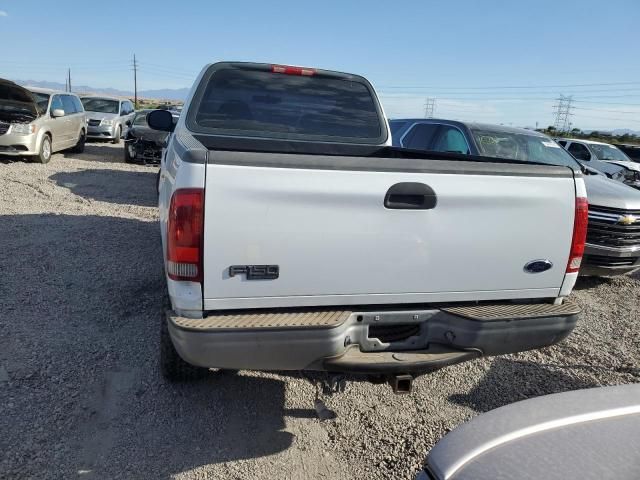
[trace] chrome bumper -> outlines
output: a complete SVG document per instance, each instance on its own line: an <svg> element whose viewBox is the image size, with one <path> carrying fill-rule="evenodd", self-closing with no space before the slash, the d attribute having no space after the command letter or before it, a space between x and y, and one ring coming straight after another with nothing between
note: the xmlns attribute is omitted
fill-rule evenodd
<svg viewBox="0 0 640 480"><path fill-rule="evenodd" d="M613 276L628 273L640 268L640 245L629 247L610 247L587 243L585 246L585 254L580 272L580 276Z"/></svg>

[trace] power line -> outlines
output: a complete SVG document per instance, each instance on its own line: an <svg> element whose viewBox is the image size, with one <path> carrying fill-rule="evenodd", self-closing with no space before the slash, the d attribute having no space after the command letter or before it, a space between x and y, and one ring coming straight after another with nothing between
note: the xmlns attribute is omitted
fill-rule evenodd
<svg viewBox="0 0 640 480"><path fill-rule="evenodd" d="M547 85L539 85L495 86L467 87L454 87L448 86L444 87L432 86L419 86L383 85L379 88L404 89L438 89L461 90L473 90L496 89L525 89L548 88L576 88L596 86L636 85L640 85L640 81L631 81L627 82L594 83L582 84Z"/></svg>

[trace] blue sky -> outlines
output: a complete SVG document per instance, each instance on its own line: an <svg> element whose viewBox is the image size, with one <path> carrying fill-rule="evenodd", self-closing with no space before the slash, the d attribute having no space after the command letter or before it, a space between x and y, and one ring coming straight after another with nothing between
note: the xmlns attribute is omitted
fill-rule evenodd
<svg viewBox="0 0 640 480"><path fill-rule="evenodd" d="M132 90L131 58L134 52L140 62L139 89L187 87L204 64L219 60L248 60L311 66L363 74L377 87L389 116L423 116L426 97L436 97L435 116L527 126L552 124L554 99L560 94L574 95L573 125L582 128L629 128L640 130L640 0L588 1L407 1L403 2L361 1L193 1L169 2L145 0L112 3L110 8L94 7L87 1L0 0L0 77L64 82L67 67L72 67L73 83Z"/></svg>

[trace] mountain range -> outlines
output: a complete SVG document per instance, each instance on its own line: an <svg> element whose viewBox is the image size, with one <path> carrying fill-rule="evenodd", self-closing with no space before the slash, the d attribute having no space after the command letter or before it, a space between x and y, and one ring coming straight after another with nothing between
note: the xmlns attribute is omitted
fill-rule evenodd
<svg viewBox="0 0 640 480"><path fill-rule="evenodd" d="M179 89L167 89L145 90L138 91L138 97L141 98L184 101L189 91L189 88L181 88ZM73 91L77 93L89 93L101 95L106 95L120 97L134 97L134 91L121 90L112 88L101 88L82 85L73 85ZM24 86L29 86L59 90L65 90L65 85L56 82L29 80L13 80L14 82Z"/></svg>

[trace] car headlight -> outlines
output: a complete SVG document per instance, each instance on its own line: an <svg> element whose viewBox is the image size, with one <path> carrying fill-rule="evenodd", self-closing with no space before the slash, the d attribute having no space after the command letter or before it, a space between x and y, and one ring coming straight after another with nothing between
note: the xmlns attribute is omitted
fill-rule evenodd
<svg viewBox="0 0 640 480"><path fill-rule="evenodd" d="M104 118L101 122L101 125L108 126L109 126L113 125L113 120L105 119Z"/></svg>
<svg viewBox="0 0 640 480"><path fill-rule="evenodd" d="M12 124L11 133L12 133L20 135L28 135L36 132L36 126L32 124L23 124L15 123L17 124Z"/></svg>

